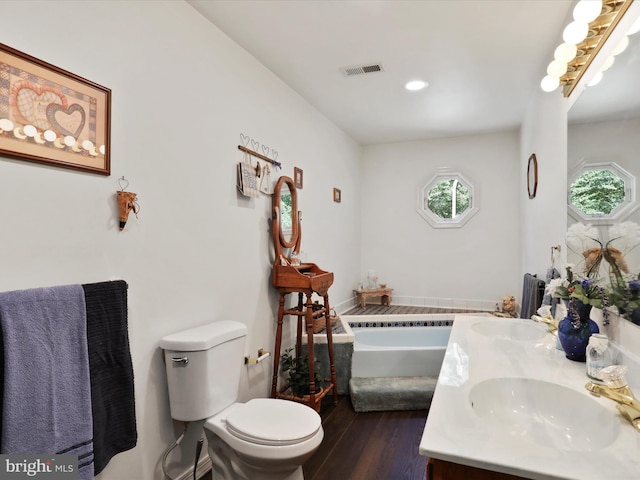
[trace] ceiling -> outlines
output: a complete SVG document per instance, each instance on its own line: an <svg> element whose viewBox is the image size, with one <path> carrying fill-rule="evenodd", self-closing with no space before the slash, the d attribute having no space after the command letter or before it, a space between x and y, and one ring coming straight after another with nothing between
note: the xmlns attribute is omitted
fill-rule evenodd
<svg viewBox="0 0 640 480"><path fill-rule="evenodd" d="M411 0L407 1L331 0L186 0L196 9L338 126L363 145L472 134L518 128L561 39L561 33L571 16L574 0ZM345 76L344 67L381 64L382 72ZM403 85L413 79L424 79L430 85L422 91L408 92ZM562 95L559 90L549 95Z"/></svg>

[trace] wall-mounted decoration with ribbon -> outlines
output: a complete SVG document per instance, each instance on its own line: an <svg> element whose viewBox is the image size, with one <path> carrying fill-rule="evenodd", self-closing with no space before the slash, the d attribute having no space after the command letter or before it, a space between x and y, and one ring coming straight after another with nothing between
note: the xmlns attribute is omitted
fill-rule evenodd
<svg viewBox="0 0 640 480"><path fill-rule="evenodd" d="M120 190L116 192L117 196L119 215L119 230L122 231L126 225L130 212L133 211L137 219L140 208L137 199L137 194L132 192L127 192L124 190L128 187L129 183L123 175L118 181L120 188Z"/></svg>

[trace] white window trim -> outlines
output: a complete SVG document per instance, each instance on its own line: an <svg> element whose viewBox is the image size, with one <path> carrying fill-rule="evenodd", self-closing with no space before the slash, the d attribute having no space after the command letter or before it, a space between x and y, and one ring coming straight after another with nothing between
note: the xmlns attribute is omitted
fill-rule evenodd
<svg viewBox="0 0 640 480"><path fill-rule="evenodd" d="M568 211L571 216L578 221L593 222L600 224L612 223L622 221L629 217L639 206L636 200L636 182L635 177L615 162L586 163L583 159L568 176L567 191L567 197ZM624 182L625 196L624 201L613 209L609 214L600 214L590 215L585 213L581 210L574 206L571 200L571 186L584 172L593 170L609 170L619 177Z"/></svg>
<svg viewBox="0 0 640 480"><path fill-rule="evenodd" d="M417 191L417 213L434 228L461 228L479 211L479 193L477 188L459 172L441 172L432 177L433 178ZM456 179L466 187L469 192L469 207L462 213L452 219L444 219L425 207L425 192L428 192L435 185L444 180L452 179Z"/></svg>

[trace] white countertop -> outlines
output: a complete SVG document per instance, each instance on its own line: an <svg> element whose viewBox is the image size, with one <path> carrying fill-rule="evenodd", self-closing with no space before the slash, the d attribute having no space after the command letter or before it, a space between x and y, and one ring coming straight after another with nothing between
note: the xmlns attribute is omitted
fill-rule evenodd
<svg viewBox="0 0 640 480"><path fill-rule="evenodd" d="M539 340L513 340L504 336L478 333L477 322L494 322L533 325L545 331L546 327L531 320L462 316L456 316L439 378L419 448L420 455L533 479L620 480L640 480L640 434L619 414L613 401L592 396L584 387L588 380L585 364L566 359L563 352L556 349L556 337L547 333ZM604 407L604 421L615 434L607 445L590 448L584 446L588 439L581 439L576 449L565 446L571 443L571 431L566 432L560 447L555 447L528 433L521 426L498 423L491 419L480 417L472 408L469 394L473 386L484 380L501 377L534 379L568 387ZM640 392L628 378L635 395L640 397Z"/></svg>

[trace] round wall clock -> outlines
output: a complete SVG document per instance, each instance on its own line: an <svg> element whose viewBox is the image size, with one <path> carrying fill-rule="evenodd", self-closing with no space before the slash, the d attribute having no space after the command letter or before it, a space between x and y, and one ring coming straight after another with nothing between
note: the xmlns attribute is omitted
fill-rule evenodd
<svg viewBox="0 0 640 480"><path fill-rule="evenodd" d="M538 180L538 168L537 159L535 153L530 156L528 161L527 176L527 189L529 198L533 199L536 195Z"/></svg>

